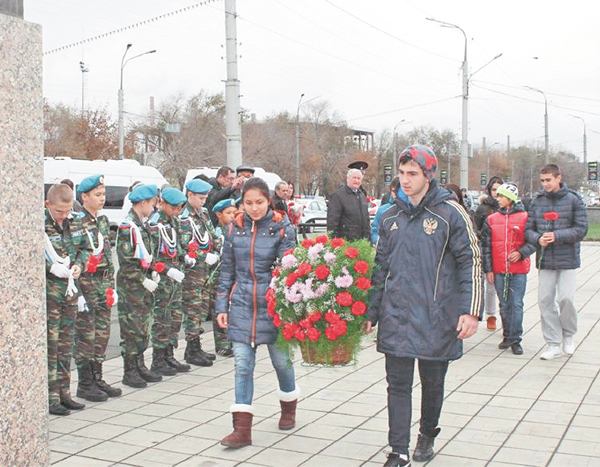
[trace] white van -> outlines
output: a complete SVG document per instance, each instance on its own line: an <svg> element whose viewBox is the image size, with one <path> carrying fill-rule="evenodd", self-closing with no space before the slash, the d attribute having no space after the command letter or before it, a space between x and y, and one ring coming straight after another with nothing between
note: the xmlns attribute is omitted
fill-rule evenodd
<svg viewBox="0 0 600 467"><path fill-rule="evenodd" d="M264 180L268 185L270 190L274 191L276 184L282 179L276 174L271 172L267 172L263 169L258 167L254 167L255 171L254 176L258 177ZM206 167L201 167L199 168L189 169L186 174L185 185L189 181L193 179L197 176L202 174L207 176L209 179L215 177L219 167L214 167L210 168Z"/></svg>
<svg viewBox="0 0 600 467"><path fill-rule="evenodd" d="M44 157L44 174L45 194L52 184L58 183L65 179L69 179L74 183L76 192L78 184L86 177L99 174L104 175L106 190L106 198L105 207L100 213L107 216L111 224L111 228L116 228L127 213L123 205L124 200L129 188L136 180L146 184L154 184L160 187L168 182L156 168L141 165L136 161L131 159L117 160L96 160L92 161L88 160L73 159L69 157L58 157L54 158Z"/></svg>

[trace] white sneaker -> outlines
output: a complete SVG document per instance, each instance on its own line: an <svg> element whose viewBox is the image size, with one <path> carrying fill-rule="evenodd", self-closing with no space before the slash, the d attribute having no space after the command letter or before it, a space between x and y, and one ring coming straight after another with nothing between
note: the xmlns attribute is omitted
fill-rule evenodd
<svg viewBox="0 0 600 467"><path fill-rule="evenodd" d="M575 345L574 336L569 336L571 337L564 337L563 340L563 350L565 354L569 356L573 355L576 346Z"/></svg>
<svg viewBox="0 0 600 467"><path fill-rule="evenodd" d="M560 346L548 345L544 351L539 357L543 360L550 360L563 356L563 354L562 350Z"/></svg>

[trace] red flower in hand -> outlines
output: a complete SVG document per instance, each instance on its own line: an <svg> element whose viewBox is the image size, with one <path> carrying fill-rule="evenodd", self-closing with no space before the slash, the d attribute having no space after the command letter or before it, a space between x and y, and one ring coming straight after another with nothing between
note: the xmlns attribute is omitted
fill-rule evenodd
<svg viewBox="0 0 600 467"><path fill-rule="evenodd" d="M306 337L306 333L304 330L300 329L296 329L294 336L298 341L305 341Z"/></svg>
<svg viewBox="0 0 600 467"><path fill-rule="evenodd" d="M198 255L195 249L191 249L189 250L188 251L188 257L192 259L196 259Z"/></svg>
<svg viewBox="0 0 600 467"><path fill-rule="evenodd" d="M312 271L312 266L310 263L304 262L297 267L296 273L298 277L302 277L308 274Z"/></svg>
<svg viewBox="0 0 600 467"><path fill-rule="evenodd" d="M328 323L332 324L335 323L340 320L340 316L334 311L332 310L330 310L325 313L325 319Z"/></svg>
<svg viewBox="0 0 600 467"><path fill-rule="evenodd" d="M364 290L368 290L372 285L372 284L369 278L363 277L361 277L356 280L356 284L359 289Z"/></svg>
<svg viewBox="0 0 600 467"><path fill-rule="evenodd" d="M144 259L140 259L140 264L143 269L148 269L150 267L150 263L146 260Z"/></svg>
<svg viewBox="0 0 600 467"><path fill-rule="evenodd" d="M99 263L100 259L102 253L101 252L99 256L92 255L88 258L85 269L86 269L86 272L90 273L94 273L97 271L97 267Z"/></svg>
<svg viewBox="0 0 600 467"><path fill-rule="evenodd" d="M361 316L365 314L367 309L367 308L366 304L362 301L357 301L352 304L351 311L355 316Z"/></svg>
<svg viewBox="0 0 600 467"><path fill-rule="evenodd" d="M106 298L106 302L107 306L111 307L113 306L115 302L114 293L115 293L113 289L109 287L110 288L107 288L105 292Z"/></svg>
<svg viewBox="0 0 600 467"><path fill-rule="evenodd" d="M195 241L193 241L188 243L188 250L197 250L198 248L198 243Z"/></svg>
<svg viewBox="0 0 600 467"><path fill-rule="evenodd" d="M334 341L339 337L335 330L333 326L328 326L325 330L325 337L329 340Z"/></svg>
<svg viewBox="0 0 600 467"><path fill-rule="evenodd" d="M320 280L325 280L330 274L330 270L327 266L323 265L322 265L315 267L315 273L316 277Z"/></svg>
<svg viewBox="0 0 600 467"><path fill-rule="evenodd" d="M331 240L331 244L332 248L337 248L342 246L346 243L345 242L342 238L334 238Z"/></svg>
<svg viewBox="0 0 600 467"><path fill-rule="evenodd" d="M316 243L314 239L307 238L302 241L302 246L307 249L312 246Z"/></svg>
<svg viewBox="0 0 600 467"><path fill-rule="evenodd" d="M164 272L166 266L164 262L156 262L154 266L154 270L158 273L160 274L160 273Z"/></svg>
<svg viewBox="0 0 600 467"><path fill-rule="evenodd" d="M317 312L309 315L308 314L308 319L314 323L319 321L322 317L321 313Z"/></svg>
<svg viewBox="0 0 600 467"><path fill-rule="evenodd" d="M357 248L353 247L348 247L345 252L345 256L352 259L356 258L359 254L359 252Z"/></svg>
<svg viewBox="0 0 600 467"><path fill-rule="evenodd" d="M309 340L313 342L318 340L321 336L321 332L316 328L312 327L308 329L307 329L306 333Z"/></svg>
<svg viewBox="0 0 600 467"><path fill-rule="evenodd" d="M547 221L555 221L559 219L559 215L557 212L553 211L548 211L543 214L543 218Z"/></svg>
<svg viewBox="0 0 600 467"><path fill-rule="evenodd" d="M320 243L324 245L329 241L329 239L327 235L320 235L316 237L315 240L316 243Z"/></svg>
<svg viewBox="0 0 600 467"><path fill-rule="evenodd" d="M355 263L353 268L358 274L362 274L363 275L367 273L370 267L369 263L363 260L360 260Z"/></svg>
<svg viewBox="0 0 600 467"><path fill-rule="evenodd" d="M353 301L353 296L348 292L339 292L336 296L336 301L339 305L344 306L348 306L352 305Z"/></svg>
<svg viewBox="0 0 600 467"><path fill-rule="evenodd" d="M292 272L286 277L285 282L288 287L291 287L296 281L298 277L298 276L296 273Z"/></svg>

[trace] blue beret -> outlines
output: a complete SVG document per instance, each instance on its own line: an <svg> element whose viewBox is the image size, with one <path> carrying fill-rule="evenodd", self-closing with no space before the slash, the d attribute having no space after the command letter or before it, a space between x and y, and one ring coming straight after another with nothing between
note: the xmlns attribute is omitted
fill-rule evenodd
<svg viewBox="0 0 600 467"><path fill-rule="evenodd" d="M104 175L94 175L85 178L81 181L77 187L77 193L79 194L88 192L100 185L104 183Z"/></svg>
<svg viewBox="0 0 600 467"><path fill-rule="evenodd" d="M220 212L229 207L235 207L237 206L235 200L231 198L227 198L229 199L224 199L215 204L215 205L212 209L213 212Z"/></svg>
<svg viewBox="0 0 600 467"><path fill-rule="evenodd" d="M177 206L183 204L187 202L187 198L182 191L177 188L173 187L165 187L161 192L162 200L169 204L173 206Z"/></svg>
<svg viewBox="0 0 600 467"><path fill-rule="evenodd" d="M236 207L237 206L239 207L242 203L243 200L242 197L240 197L235 200Z"/></svg>
<svg viewBox="0 0 600 467"><path fill-rule="evenodd" d="M158 190L157 186L153 184L149 185L143 184L138 184L134 188L129 195L129 199L133 205L134 204L157 196Z"/></svg>
<svg viewBox="0 0 600 467"><path fill-rule="evenodd" d="M206 194L213 188L212 185L205 181L200 179L193 179L185 185L187 190L197 194Z"/></svg>

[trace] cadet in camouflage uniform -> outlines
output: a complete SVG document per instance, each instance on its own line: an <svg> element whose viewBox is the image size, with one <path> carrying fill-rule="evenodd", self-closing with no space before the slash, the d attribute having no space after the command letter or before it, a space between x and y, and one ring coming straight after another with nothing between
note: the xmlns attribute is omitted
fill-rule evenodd
<svg viewBox="0 0 600 467"><path fill-rule="evenodd" d="M222 356L231 357L233 354L231 341L227 337L226 330L220 327L217 322L217 317L214 311L217 292L217 287L219 271L221 263L220 261L213 267L206 286L209 292L209 299L208 304L211 311L216 352ZM218 219L218 224L215 230L215 251L220 253L222 250L223 240L225 231L233 220L237 209L236 200L232 199L228 199L218 202L212 209Z"/></svg>
<svg viewBox="0 0 600 467"><path fill-rule="evenodd" d="M73 191L68 185L56 184L49 189L46 202L45 223L46 291L47 319L48 367L48 379L49 413L56 415L69 415L70 410L81 410L86 406L72 400L70 392L70 365L75 332L75 323L78 307L78 293L75 283L81 272L82 265L79 250L83 232L80 217L71 215L73 200Z"/></svg>
<svg viewBox="0 0 600 467"><path fill-rule="evenodd" d="M79 183L77 190L82 202L82 222L85 233L81 251L84 268L78 282L87 305L83 312L78 313L76 322L75 359L78 370L78 381L77 396L90 401L104 401L109 397L119 397L122 393L121 389L112 387L103 380L102 367L110 334L111 308L118 296L114 292L114 270L110 240L110 226L107 216L98 216L99 211L104 207L106 192L103 175L95 175L86 178Z"/></svg>
<svg viewBox="0 0 600 467"><path fill-rule="evenodd" d="M153 294L158 286L159 275L155 272L150 273L153 259L149 251L153 250L150 236L144 221L153 211L157 201L157 185L137 185L128 196L133 205L128 215L120 225L117 237L117 250L119 265L117 276L117 289L119 297L118 309L121 343L121 353L124 359L124 371L123 384L136 388L146 387L148 382L157 382L162 380L162 376L151 371L145 366L143 354L148 345L152 315Z"/></svg>
<svg viewBox="0 0 600 467"><path fill-rule="evenodd" d="M182 282L185 277L184 268L184 257L186 253L180 244L180 224L178 216L187 198L179 189L172 187L167 187L161 190L161 200L159 204L159 210L150 219L148 225L153 244L154 268L161 276L161 280L155 294L155 300L153 310L153 322L151 332L153 352L152 370L162 375L173 375L179 372L187 372L192 368L188 365L181 363L174 358L174 349L177 345L177 334L173 331L181 329Z"/></svg>
<svg viewBox="0 0 600 467"><path fill-rule="evenodd" d="M211 366L216 356L203 350L200 342L201 324L208 316L208 296L206 284L210 271L210 265L216 263L218 256L214 254L214 229L207 210L203 207L206 201L208 193L212 188L210 184L200 179L194 179L186 184L188 202L180 215L181 231L181 245L188 251L185 257L186 269L186 277L183 283L183 325L187 343L184 356L186 362L200 366ZM173 328L173 336L177 337L179 330Z"/></svg>

